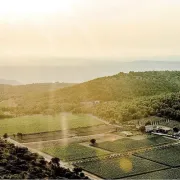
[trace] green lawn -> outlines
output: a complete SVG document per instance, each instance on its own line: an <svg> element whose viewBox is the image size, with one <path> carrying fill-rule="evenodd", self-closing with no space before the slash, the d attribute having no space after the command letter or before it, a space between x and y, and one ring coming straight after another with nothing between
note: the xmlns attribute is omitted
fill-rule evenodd
<svg viewBox="0 0 180 180"><path fill-rule="evenodd" d="M130 177L130 179L179 179L180 177L180 168L174 168L172 169L168 169L154 172L141 175Z"/></svg>
<svg viewBox="0 0 180 180"><path fill-rule="evenodd" d="M69 144L71 145L63 146L58 146L47 148L42 149L42 152L44 152L53 156L58 157L66 161L72 161L80 159L94 157L98 157L109 154L109 153L100 149L96 149L89 147L84 146L79 144Z"/></svg>
<svg viewBox="0 0 180 180"><path fill-rule="evenodd" d="M147 147L153 146L155 145L169 143L174 141L175 140L168 139L161 136L154 136L141 140L134 140L126 138L118 140L111 142L110 141L99 143L98 146L100 148L108 150L112 152L118 152L116 153L124 152L136 149Z"/></svg>
<svg viewBox="0 0 180 180"><path fill-rule="evenodd" d="M81 127L94 126L103 123L96 119L87 115L81 114L76 115L67 113L59 113L61 114L55 116L41 115L36 115L19 117L15 118L5 119L0 120L0 134L8 133L10 135L15 134L19 132L26 134L30 133L34 133L52 131L69 129Z"/></svg>
<svg viewBox="0 0 180 180"><path fill-rule="evenodd" d="M176 146L174 146L168 147L161 149L152 150L141 153L136 154L137 156L149 159L150 160L151 160L162 163L169 166L174 167L180 166L180 145Z"/></svg>
<svg viewBox="0 0 180 180"><path fill-rule="evenodd" d="M78 164L79 167L83 168L83 169L103 178L104 179L117 179L130 176L136 174L149 172L155 170L165 169L167 167L166 166L147 160L140 158L132 156L130 157L126 157L111 159L102 160L89 162L81 163Z"/></svg>

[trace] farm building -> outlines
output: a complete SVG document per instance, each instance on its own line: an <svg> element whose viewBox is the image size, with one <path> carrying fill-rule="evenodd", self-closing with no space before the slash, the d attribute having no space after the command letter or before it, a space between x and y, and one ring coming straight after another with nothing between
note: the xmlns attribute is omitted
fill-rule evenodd
<svg viewBox="0 0 180 180"><path fill-rule="evenodd" d="M152 125L146 125L145 128L146 133L147 132L151 132L155 130L156 130L156 126Z"/></svg>
<svg viewBox="0 0 180 180"><path fill-rule="evenodd" d="M153 131L163 133L167 133L172 130L171 128L164 126L158 126L152 125L148 125L146 126L145 127L145 131L148 132L152 132Z"/></svg>
<svg viewBox="0 0 180 180"><path fill-rule="evenodd" d="M171 129L171 128L164 126L157 126L157 131L161 132L162 133L167 133L172 130Z"/></svg>

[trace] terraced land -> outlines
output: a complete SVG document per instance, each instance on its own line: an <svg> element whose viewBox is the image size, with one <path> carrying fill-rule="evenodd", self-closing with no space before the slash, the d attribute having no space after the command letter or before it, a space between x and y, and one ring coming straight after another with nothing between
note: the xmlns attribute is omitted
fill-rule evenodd
<svg viewBox="0 0 180 180"><path fill-rule="evenodd" d="M180 166L180 145L174 145L176 146L172 146L164 148L153 150L148 151L141 153L134 154L136 155L136 156L148 159L171 167L175 167Z"/></svg>
<svg viewBox="0 0 180 180"><path fill-rule="evenodd" d="M170 169L162 170L150 173L140 175L136 176L129 177L129 179L179 179L180 177L180 168L174 168Z"/></svg>
<svg viewBox="0 0 180 180"><path fill-rule="evenodd" d="M36 115L19 117L15 118L5 119L0 120L0 135L4 135L2 134L7 133L10 135L15 134L19 132L20 133L26 134L33 133L46 132L53 131L64 130L81 127L94 126L101 124L104 124L100 121L99 121L93 117L84 114L80 114L76 115L68 113L61 113L55 116L41 115Z"/></svg>
<svg viewBox="0 0 180 180"><path fill-rule="evenodd" d="M41 151L53 156L58 157L63 160L68 161L73 161L81 159L89 158L94 157L99 157L110 154L109 152L100 149L96 149L89 147L88 147L78 144L70 144L66 146L56 146L42 149Z"/></svg>
<svg viewBox="0 0 180 180"><path fill-rule="evenodd" d="M104 179L116 179L129 177L137 174L141 174L158 170L165 169L167 168L167 166L153 162L148 160L133 156L129 156L131 157L126 157L111 159L107 159L94 161L90 162L78 163L77 166L82 168L87 171L96 175Z"/></svg>
<svg viewBox="0 0 180 180"><path fill-rule="evenodd" d="M170 143L175 141L161 136L153 136L148 138L140 140L134 140L126 138L125 138L118 140L110 142L110 141L103 142L98 144L98 146L99 148L107 150L113 152L122 153L120 152L125 152L137 149L149 147L165 144Z"/></svg>

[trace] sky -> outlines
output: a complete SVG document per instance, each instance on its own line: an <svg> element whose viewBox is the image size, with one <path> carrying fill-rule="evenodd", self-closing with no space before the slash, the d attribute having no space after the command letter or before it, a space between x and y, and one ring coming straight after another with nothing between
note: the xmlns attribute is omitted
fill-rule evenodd
<svg viewBox="0 0 180 180"><path fill-rule="evenodd" d="M180 56L180 0L0 0L0 65L52 65L77 65L89 63L94 59L98 61L109 60L115 59L119 61L126 61L143 57L153 57Z"/></svg>

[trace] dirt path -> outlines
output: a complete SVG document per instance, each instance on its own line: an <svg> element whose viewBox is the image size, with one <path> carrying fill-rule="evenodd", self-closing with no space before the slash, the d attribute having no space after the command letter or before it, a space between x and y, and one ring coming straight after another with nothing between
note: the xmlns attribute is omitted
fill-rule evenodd
<svg viewBox="0 0 180 180"><path fill-rule="evenodd" d="M101 150L108 153L112 153L110 151L103 149L97 148L99 147L91 146L87 143L79 143L79 144L87 147L95 150Z"/></svg>
<svg viewBox="0 0 180 180"><path fill-rule="evenodd" d="M30 148L25 145L18 142L9 138L8 137L7 141L16 145L17 146L22 147L26 147L30 150L28 151L34 152L32 153L37 153L45 158L46 161L50 162L53 157L54 156L51 156L38 150L31 148ZM60 163L61 167L67 168L68 170L68 168L72 171L74 167L73 165L67 162L63 162L61 159ZM95 176L95 175L85 171L83 171L85 175L89 177L90 179L101 180L101 178L97 176Z"/></svg>
<svg viewBox="0 0 180 180"><path fill-rule="evenodd" d="M56 140L42 141L35 142L23 143L22 144L29 147L30 148L38 149L42 149L44 147L49 147L49 146L54 144L61 145L65 145L67 144L76 142L76 143L80 142L79 143L90 141L90 139L91 139L95 138L98 142L109 141L113 141L121 138L120 136L112 134L108 134L107 132L107 134L103 133L104 134L99 134L84 136L77 136L69 138L60 139Z"/></svg>

